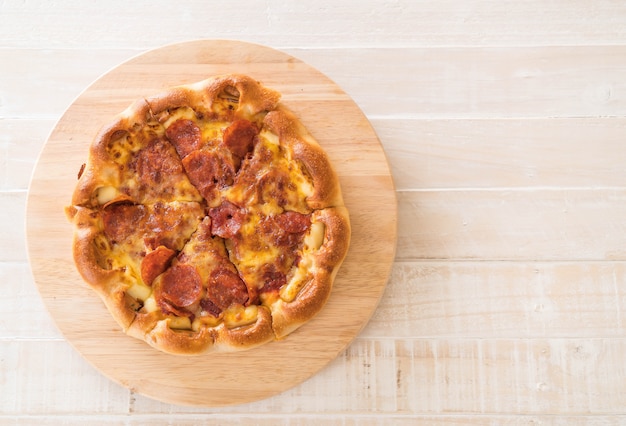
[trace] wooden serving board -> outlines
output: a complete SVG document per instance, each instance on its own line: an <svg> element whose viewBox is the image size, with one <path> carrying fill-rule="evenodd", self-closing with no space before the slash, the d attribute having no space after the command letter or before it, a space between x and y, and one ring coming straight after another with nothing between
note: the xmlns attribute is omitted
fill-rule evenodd
<svg viewBox="0 0 626 426"><path fill-rule="evenodd" d="M266 398L286 390L309 378L337 356L354 339L370 318L385 288L395 254L397 209L394 185L381 144L365 116L347 94L319 71L295 58L267 47L235 41L202 40L162 47L136 57L110 71L92 84L73 102L53 130L40 155L30 186L27 208L27 244L33 275L44 302L63 335L88 361L105 375L136 392L162 401L187 405L216 406L243 403ZM125 335L114 321L96 294L81 279L74 266L71 251L73 229L65 217L64 208L70 201L80 165L86 161L88 148L98 129L137 98L157 93L171 86L199 81L215 74L244 73L283 93L282 102L297 114L327 152L339 175L346 205L350 211L353 234L349 253L338 275L329 302L316 317L285 339L244 352L211 354L200 356L175 356L161 353L141 341Z"/></svg>

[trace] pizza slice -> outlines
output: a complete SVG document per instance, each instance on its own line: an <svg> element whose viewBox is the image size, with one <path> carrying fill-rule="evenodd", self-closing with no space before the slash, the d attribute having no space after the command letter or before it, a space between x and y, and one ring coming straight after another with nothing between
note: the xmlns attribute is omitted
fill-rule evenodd
<svg viewBox="0 0 626 426"><path fill-rule="evenodd" d="M99 293L122 327L126 329L134 319L136 311L141 308L145 300L152 291L151 286L155 278L169 267L170 262L179 253L198 226L204 216L204 206L196 202L182 202L158 203L146 205L117 202L98 210L78 206L70 207L68 213L76 229L77 237L73 253L75 261L82 276Z"/></svg>
<svg viewBox="0 0 626 426"><path fill-rule="evenodd" d="M156 347L171 353L205 352L209 349L227 351L243 347L250 348L274 339L269 310L252 302L248 288L229 259L223 240L211 233L211 218L206 217L170 266L153 281L151 294L145 299L128 331L132 335L139 337Z"/></svg>
<svg viewBox="0 0 626 426"><path fill-rule="evenodd" d="M158 202L183 201L191 201L202 202L202 197L196 187L192 185L184 170L181 160L174 147L165 136L165 129L152 115L148 103L143 100L134 103L117 117L115 121L101 130L91 146L88 161L79 175L79 180L72 199L72 205L94 208L123 201L139 204L150 204Z"/></svg>

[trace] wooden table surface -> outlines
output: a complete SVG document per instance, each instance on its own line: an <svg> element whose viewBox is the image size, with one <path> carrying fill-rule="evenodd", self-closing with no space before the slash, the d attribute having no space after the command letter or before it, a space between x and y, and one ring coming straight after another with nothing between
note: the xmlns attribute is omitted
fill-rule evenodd
<svg viewBox="0 0 626 426"><path fill-rule="evenodd" d="M161 424L358 425L381 424L486 425L626 425L626 3L617 1L376 1L366 0L297 2L265 1L222 2L217 10L204 1L173 2L108 0L104 1L0 1L0 361L0 424ZM385 293L370 322L344 352L311 378L282 393L260 401L219 408L187 407L155 401L113 382L93 367L63 338L41 300L29 267L24 222L30 177L46 138L73 100L99 76L132 57L160 46L198 39L230 39L261 44L285 52L318 69L343 89L360 107L378 135L392 171L398 203L398 236L395 259Z"/></svg>

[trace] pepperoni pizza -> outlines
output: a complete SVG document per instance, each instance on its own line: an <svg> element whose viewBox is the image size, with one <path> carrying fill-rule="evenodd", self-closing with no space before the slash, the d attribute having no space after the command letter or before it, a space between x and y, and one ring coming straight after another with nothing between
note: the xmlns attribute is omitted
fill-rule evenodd
<svg viewBox="0 0 626 426"><path fill-rule="evenodd" d="M102 128L91 145L87 162L81 168L71 204L65 211L74 228L74 259L81 276L99 295L123 331L165 352L189 355L218 350L243 350L286 336L315 315L326 304L336 274L349 248L350 224L337 177L324 151L292 113L279 102L280 94L243 75L225 75L174 88L135 102L110 124Z"/></svg>

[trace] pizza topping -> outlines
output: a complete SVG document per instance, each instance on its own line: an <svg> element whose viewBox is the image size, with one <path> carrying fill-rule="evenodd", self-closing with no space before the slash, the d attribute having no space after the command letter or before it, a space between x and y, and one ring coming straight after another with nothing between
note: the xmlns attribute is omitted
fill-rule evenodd
<svg viewBox="0 0 626 426"><path fill-rule="evenodd" d="M139 151L133 165L141 183L147 186L162 183L171 179L172 176L180 175L182 172L182 167L180 162L176 156L172 154L169 143L163 139L159 138L154 138L146 147Z"/></svg>
<svg viewBox="0 0 626 426"><path fill-rule="evenodd" d="M300 233L304 232L309 229L311 223L310 219L310 215L300 213L292 211L286 211L281 214L276 216L275 219L276 222L281 229L289 233Z"/></svg>
<svg viewBox="0 0 626 426"><path fill-rule="evenodd" d="M287 282L286 278L286 274L278 269L274 264L265 264L262 268L263 287L261 288L261 292L271 292L278 291Z"/></svg>
<svg viewBox="0 0 626 426"><path fill-rule="evenodd" d="M144 242L147 248L153 250L162 245L173 250L180 250L188 237L201 219L202 212L202 208L199 204L193 203L156 203L150 207L149 215L146 224L146 235Z"/></svg>
<svg viewBox="0 0 626 426"><path fill-rule="evenodd" d="M216 318L219 316L222 311L218 306L209 299L205 298L200 301L200 305L202 309L202 310Z"/></svg>
<svg viewBox="0 0 626 426"><path fill-rule="evenodd" d="M310 232L305 236L304 243L305 247L311 250L315 250L319 249L322 245L325 237L325 226L323 222L313 222L310 228Z"/></svg>
<svg viewBox="0 0 626 426"><path fill-rule="evenodd" d="M185 311L175 308L184 308L192 305L200 300L202 293L202 283L200 275L195 267L187 264L176 264L167 270L162 276L159 285L155 291L156 298L158 303L175 312L172 313L179 313Z"/></svg>
<svg viewBox="0 0 626 426"><path fill-rule="evenodd" d="M235 205L225 200L220 206L210 209L209 214L212 220L212 232L213 234L223 238L231 238L235 236L241 227L245 216L244 211Z"/></svg>
<svg viewBox="0 0 626 426"><path fill-rule="evenodd" d="M142 205L138 205L123 203L108 205L103 214L103 221L104 233L111 242L122 242L133 233L137 224L143 221L146 216L146 208Z"/></svg>
<svg viewBox="0 0 626 426"><path fill-rule="evenodd" d="M224 130L223 141L224 145L236 156L240 159L246 156L247 153L251 151L254 145L254 140L259 131L255 124L247 120L236 120L228 127Z"/></svg>
<svg viewBox="0 0 626 426"><path fill-rule="evenodd" d="M265 240L278 247L295 247L302 241L305 231L310 227L310 216L295 212L288 211L277 215L266 217L259 222L259 230L261 234L265 236Z"/></svg>
<svg viewBox="0 0 626 426"><path fill-rule="evenodd" d="M216 151L202 150L198 150L191 153L183 159L183 165L188 176L192 184L194 184L204 198L209 202L218 196L217 190L232 184L235 172L233 163Z"/></svg>
<svg viewBox="0 0 626 426"><path fill-rule="evenodd" d="M111 186L106 186L95 189L95 197L99 205L102 205L104 209L108 204L116 201L119 195L117 189Z"/></svg>
<svg viewBox="0 0 626 426"><path fill-rule="evenodd" d="M207 286L207 297L215 306L222 310L226 309L233 304L237 304L244 305L248 300L248 289L237 273L223 266L220 266L212 271Z"/></svg>
<svg viewBox="0 0 626 426"><path fill-rule="evenodd" d="M200 129L192 120L186 119L179 119L169 126L166 131L166 136L174 146L181 158L184 158L192 152L200 148L201 138L201 133Z"/></svg>
<svg viewBox="0 0 626 426"><path fill-rule="evenodd" d="M283 208L291 204L297 203L298 194L296 186L291 180L288 173L282 169L275 168L270 170L259 179L257 184L255 184L257 192L257 198L260 203L265 203L272 202Z"/></svg>
<svg viewBox="0 0 626 426"><path fill-rule="evenodd" d="M176 252L164 246L159 246L154 250L146 254L146 255L141 264L141 276L143 281L146 285L150 286L156 277L165 271L173 258L176 254Z"/></svg>

